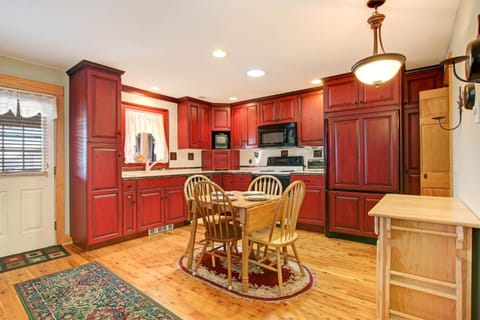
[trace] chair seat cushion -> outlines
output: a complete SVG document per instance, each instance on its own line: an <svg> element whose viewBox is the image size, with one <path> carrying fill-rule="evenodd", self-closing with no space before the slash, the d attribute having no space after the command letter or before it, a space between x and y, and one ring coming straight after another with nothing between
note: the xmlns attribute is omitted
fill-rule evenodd
<svg viewBox="0 0 480 320"><path fill-rule="evenodd" d="M205 238L214 241L218 242L233 241L240 240L242 236L242 230L239 225L227 224L229 225L221 224L215 224L214 231L210 232L207 230L205 233Z"/></svg>

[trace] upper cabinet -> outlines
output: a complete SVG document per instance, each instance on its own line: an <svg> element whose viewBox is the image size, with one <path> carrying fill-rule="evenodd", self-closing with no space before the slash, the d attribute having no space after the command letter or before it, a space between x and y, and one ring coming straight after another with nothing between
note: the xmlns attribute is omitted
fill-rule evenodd
<svg viewBox="0 0 480 320"><path fill-rule="evenodd" d="M194 149L209 149L211 144L210 115L210 106L196 101L185 99L178 104L178 149L185 149L189 148Z"/></svg>
<svg viewBox="0 0 480 320"><path fill-rule="evenodd" d="M227 106L215 106L211 108L211 122L212 128L211 126L212 131L230 131L231 127L231 117L230 108L227 104Z"/></svg>
<svg viewBox="0 0 480 320"><path fill-rule="evenodd" d="M299 96L298 116L297 114L298 122L298 140L297 142L298 146L318 146L324 144L324 128L323 105L323 92L321 90L303 94Z"/></svg>
<svg viewBox="0 0 480 320"><path fill-rule="evenodd" d="M418 107L419 101L419 95L420 91L433 89L443 87L443 66L441 65L434 66L422 68L406 71L403 83L403 103L404 107Z"/></svg>
<svg viewBox="0 0 480 320"><path fill-rule="evenodd" d="M232 116L231 148L234 149L253 148L258 146L257 132L258 128L258 103L250 103L247 104L235 106L231 108Z"/></svg>
<svg viewBox="0 0 480 320"><path fill-rule="evenodd" d="M259 113L259 125L268 125L272 124L281 123L296 122L297 96L289 96L280 98L277 99L264 101L260 102Z"/></svg>
<svg viewBox="0 0 480 320"><path fill-rule="evenodd" d="M121 110L119 107L121 104L121 80L120 76L123 72L86 61L83 61L67 71L70 77L70 95L75 104L71 109L75 113L74 120L80 122L71 123L71 127L81 131L88 130L81 135L86 136L88 142L115 143L119 143L121 135ZM76 134L81 134L77 130Z"/></svg>
<svg viewBox="0 0 480 320"><path fill-rule="evenodd" d="M392 80L378 87L360 83L352 73L329 78L324 81L324 104L325 112L332 112L391 105L399 104L401 96L401 71Z"/></svg>

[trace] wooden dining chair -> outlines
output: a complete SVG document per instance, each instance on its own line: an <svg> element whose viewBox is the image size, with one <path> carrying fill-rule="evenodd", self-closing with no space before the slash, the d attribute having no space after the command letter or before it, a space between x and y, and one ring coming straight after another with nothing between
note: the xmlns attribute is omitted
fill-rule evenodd
<svg viewBox="0 0 480 320"><path fill-rule="evenodd" d="M288 257L293 257L297 262L302 276L305 275L299 255L295 245L297 238L296 227L298 216L305 194L305 184L301 181L295 181L288 186L282 195L274 218L270 227L260 230L249 235L249 257L255 243L267 247L267 253L260 258L249 259L249 263L255 264L267 269L277 272L279 291L281 297L284 292L283 288L282 269L282 263L288 263ZM287 252L290 245L293 251L293 256Z"/></svg>
<svg viewBox="0 0 480 320"><path fill-rule="evenodd" d="M204 175L198 174L190 176L185 182L184 185L184 194L187 207L187 211L188 219L191 223L191 230L190 237L187 244L187 248L185 254L186 257L189 252L193 252L197 230L197 222L198 216L194 220L194 209L193 205L194 193L194 187L196 183L203 181L210 181L210 179Z"/></svg>
<svg viewBox="0 0 480 320"><path fill-rule="evenodd" d="M266 194L273 195L281 195L283 191L283 187L280 181L277 177L270 175L261 175L256 178L249 183L248 191L261 191Z"/></svg>
<svg viewBox="0 0 480 320"><path fill-rule="evenodd" d="M232 248L242 237L242 230L236 212L233 208L231 201L222 188L213 182L209 181L204 181L196 184L194 188L194 194L197 212L202 219L205 229L205 242L200 255L197 260L194 270L196 272L205 254L209 254L213 257L218 257L227 260L228 288L232 289L232 258L231 254ZM215 244L222 244L219 246Z"/></svg>

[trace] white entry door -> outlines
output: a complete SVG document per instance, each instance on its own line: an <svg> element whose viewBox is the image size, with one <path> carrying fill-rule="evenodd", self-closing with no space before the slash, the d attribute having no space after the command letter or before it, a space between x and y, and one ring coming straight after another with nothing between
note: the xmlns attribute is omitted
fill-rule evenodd
<svg viewBox="0 0 480 320"><path fill-rule="evenodd" d="M0 256L4 256L45 247L56 244L54 222L55 224L55 181L53 169L54 165L54 120L47 120L47 163L49 164L47 174L37 175L0 175Z"/></svg>

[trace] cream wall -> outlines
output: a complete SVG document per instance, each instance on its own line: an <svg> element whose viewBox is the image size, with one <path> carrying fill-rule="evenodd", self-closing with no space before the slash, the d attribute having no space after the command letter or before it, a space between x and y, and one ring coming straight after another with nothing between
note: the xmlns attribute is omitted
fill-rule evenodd
<svg viewBox="0 0 480 320"><path fill-rule="evenodd" d="M69 129L68 123L69 115L69 85L68 76L64 71L38 65L23 61L17 60L4 56L0 56L0 73L3 74L36 81L62 86L64 87L64 138L65 144L64 148L65 152L64 156L65 166L65 201L64 205L65 209L65 233L70 233L69 184L69 147L68 143Z"/></svg>
<svg viewBox="0 0 480 320"><path fill-rule="evenodd" d="M480 218L480 123L475 123L475 117L473 111L465 110L462 115L463 119L460 127L453 131L453 172L454 196L461 198ZM467 44L478 37L478 22L477 17L480 13L480 0L461 0L457 14L449 50L451 51L453 56L464 55ZM466 84L454 79L452 94L454 120L451 124L456 124L458 120L458 114L456 101L458 100L458 88ZM480 84L476 84L476 99L475 108L480 108ZM459 75L464 76L464 63L460 63L456 68Z"/></svg>

